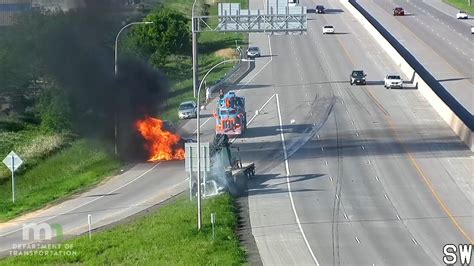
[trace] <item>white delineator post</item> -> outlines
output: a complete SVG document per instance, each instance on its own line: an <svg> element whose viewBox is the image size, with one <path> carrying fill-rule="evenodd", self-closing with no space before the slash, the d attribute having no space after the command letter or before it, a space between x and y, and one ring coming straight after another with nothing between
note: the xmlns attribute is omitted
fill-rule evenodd
<svg viewBox="0 0 474 266"><path fill-rule="evenodd" d="M92 218L91 214L88 214L88 230L89 238L91 241L91 228Z"/></svg>

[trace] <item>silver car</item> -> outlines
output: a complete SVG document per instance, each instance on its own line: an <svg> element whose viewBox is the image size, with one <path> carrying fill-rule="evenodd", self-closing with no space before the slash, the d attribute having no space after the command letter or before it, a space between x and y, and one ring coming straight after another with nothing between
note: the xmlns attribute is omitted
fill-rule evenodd
<svg viewBox="0 0 474 266"><path fill-rule="evenodd" d="M249 47L247 51L247 55L249 58L260 57L261 55L260 49L257 47Z"/></svg>
<svg viewBox="0 0 474 266"><path fill-rule="evenodd" d="M197 115L197 107L195 102L193 101L188 101L186 102L182 102L179 106L178 115L180 119L182 119L195 118Z"/></svg>

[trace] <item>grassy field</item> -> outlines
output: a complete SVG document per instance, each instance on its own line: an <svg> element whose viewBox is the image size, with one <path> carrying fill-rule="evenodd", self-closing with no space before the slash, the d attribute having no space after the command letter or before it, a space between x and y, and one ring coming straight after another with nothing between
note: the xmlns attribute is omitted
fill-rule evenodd
<svg viewBox="0 0 474 266"><path fill-rule="evenodd" d="M474 16L474 0L471 0L472 2L470 7L469 4L468 6L469 0L445 0L443 1L461 10L463 10L470 14Z"/></svg>
<svg viewBox="0 0 474 266"><path fill-rule="evenodd" d="M84 140L74 140L78 137L67 134L43 134L36 125L15 119L0 119L0 157L6 156L11 150L15 150L24 160L26 164L18 171L16 186L16 201L14 205L11 201L11 180L9 170L1 163L0 170L0 221L4 221L30 211L38 209L53 201L63 198L95 184L118 168L120 164L117 160L105 152L105 148L99 144ZM193 99L192 84L192 62L190 56L173 57L163 70L170 80L171 92L167 107L159 116L166 120L178 121L177 108L180 102ZM200 34L199 41L199 61L201 78L214 65L227 58L224 50L243 44L244 35L238 34L209 32ZM190 14L193 0L164 0L164 5ZM230 63L216 69L207 77L207 84L211 85L223 77L234 65ZM203 8L212 15L217 14L217 9L215 5ZM204 88L200 97L204 98ZM247 1L241 0L244 6Z"/></svg>
<svg viewBox="0 0 474 266"><path fill-rule="evenodd" d="M192 60L191 56L182 56L174 58L162 69L169 78L171 87L171 93L167 108L159 116L166 120L178 121L177 108L180 102L194 100L193 96L192 79ZM224 60L235 56L228 52L229 48L235 50L236 45L245 45L245 35L236 33L203 32L199 35L198 44L198 52L199 76L202 78L209 69L216 64ZM233 68L235 64L229 63L216 68L209 75L206 80L207 85L210 86L216 83L227 73ZM188 16L191 14L191 8L194 0L165 0L164 5L169 8L180 10ZM210 6L198 6L195 10L203 10L211 15L217 15L217 2ZM247 0L226 0L221 2L240 2L243 8L247 6ZM201 91L201 99L205 98L205 87ZM210 21L211 25L216 22ZM228 58L225 54L229 54Z"/></svg>
<svg viewBox="0 0 474 266"><path fill-rule="evenodd" d="M60 249L65 254L58 256L16 256L0 261L0 265L74 264L101 265L237 265L245 264L245 253L240 246L238 238L235 233L237 222L234 202L231 196L225 194L203 201L203 228L199 233L196 228L196 209L195 202L191 202L185 197L178 198L174 203L163 206L156 212L147 215L128 224L119 225L113 229L93 234L91 240L86 236L63 242ZM215 239L213 241L210 220L211 213L216 213ZM65 249L67 243L69 250ZM66 251L71 251L67 256Z"/></svg>
<svg viewBox="0 0 474 266"><path fill-rule="evenodd" d="M18 175L16 179L16 201L12 204L11 193L11 178L5 178L0 181L0 221L5 221L15 217L26 212L41 208L50 203L96 184L106 176L109 175L120 166L120 163L109 155L101 148L100 144L85 140L77 140L72 142L65 148L44 160L42 162Z"/></svg>

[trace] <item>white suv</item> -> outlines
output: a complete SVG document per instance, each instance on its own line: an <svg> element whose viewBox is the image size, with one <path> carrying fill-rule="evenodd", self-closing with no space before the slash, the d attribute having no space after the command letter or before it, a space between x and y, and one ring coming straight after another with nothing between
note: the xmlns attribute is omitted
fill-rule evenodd
<svg viewBox="0 0 474 266"><path fill-rule="evenodd" d="M322 32L324 34L331 34L335 32L335 30L333 26L329 25L325 25L324 27L323 25Z"/></svg>
<svg viewBox="0 0 474 266"><path fill-rule="evenodd" d="M384 87L388 89L391 88L403 88L403 81L401 77L399 75L389 74L388 76L387 74L384 80Z"/></svg>
<svg viewBox="0 0 474 266"><path fill-rule="evenodd" d="M460 10L456 15L456 18L459 19L468 19L468 14L464 11Z"/></svg>

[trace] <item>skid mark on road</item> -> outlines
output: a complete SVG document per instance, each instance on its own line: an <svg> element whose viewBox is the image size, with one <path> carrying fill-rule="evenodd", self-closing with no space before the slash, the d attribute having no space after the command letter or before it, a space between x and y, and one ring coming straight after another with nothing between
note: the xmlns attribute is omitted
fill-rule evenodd
<svg viewBox="0 0 474 266"><path fill-rule="evenodd" d="M302 227L300 221L294 202L294 201L291 189L290 180L289 181L290 171L288 161L288 156L286 148L285 140L284 135L281 115L281 111L279 101L279 97L277 93L276 95L277 109L279 120L280 135L281 139L284 156L285 167L286 171L286 179L289 197L290 197L290 200L295 217L297 223L305 243L309 251L314 262L319 266L319 263L314 253L313 252Z"/></svg>

